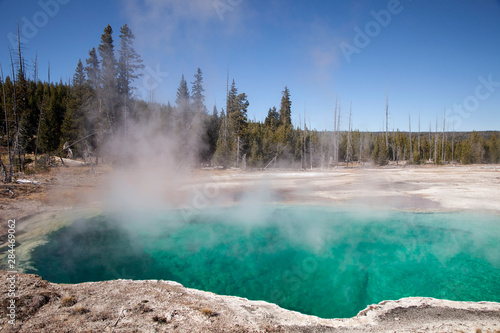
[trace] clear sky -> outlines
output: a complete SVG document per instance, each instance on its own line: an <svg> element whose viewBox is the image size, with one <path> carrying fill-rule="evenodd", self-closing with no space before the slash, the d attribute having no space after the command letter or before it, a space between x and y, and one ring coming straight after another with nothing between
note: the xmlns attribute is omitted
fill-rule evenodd
<svg viewBox="0 0 500 333"><path fill-rule="evenodd" d="M419 114L422 130L428 130L430 121L434 130L436 116L441 130L445 107L450 131L454 122L456 130L500 130L500 0L494 0L399 0L382 1L298 0L73 0L0 0L0 61L5 75L9 68L10 33L15 33L18 19L24 41L24 55L30 65L38 54L39 77L46 79L49 60L52 81L70 81L79 58L86 60L90 48L98 46L104 27L109 23L114 30L115 47L119 45L119 28L126 22L136 36L136 48L143 58L145 67L144 76L136 82L138 96L148 99L154 90L154 99L159 102L175 101L175 95L182 73L190 83L199 66L204 74L207 107L211 111L215 103L220 111L225 103L227 67L239 90L247 94L250 104L248 118L263 121L270 106L279 107L282 90L286 84L291 91L293 121L296 126L306 110L308 123L318 130L331 130L333 126L333 113L336 97L341 98L343 130L347 128L347 115L351 101L353 125L355 129L376 131L384 129L386 93L389 94L389 129L408 130L408 116L412 115L412 131L417 131Z"/></svg>

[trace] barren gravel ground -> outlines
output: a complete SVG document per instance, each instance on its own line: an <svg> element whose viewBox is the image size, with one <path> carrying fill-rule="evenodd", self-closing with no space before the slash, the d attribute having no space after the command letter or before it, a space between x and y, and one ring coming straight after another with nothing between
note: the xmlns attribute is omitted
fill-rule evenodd
<svg viewBox="0 0 500 333"><path fill-rule="evenodd" d="M209 177L223 189L239 192L254 188L267 189L279 194L275 199L303 203L365 205L369 206L417 210L485 210L500 213L500 166L485 165L479 166L407 167L403 168L343 169L319 171L287 172L249 172L245 173L231 172Z"/></svg>

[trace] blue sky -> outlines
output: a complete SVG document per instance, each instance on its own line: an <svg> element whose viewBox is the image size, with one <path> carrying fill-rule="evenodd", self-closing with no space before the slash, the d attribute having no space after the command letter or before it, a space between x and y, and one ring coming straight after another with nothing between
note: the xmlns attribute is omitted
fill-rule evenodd
<svg viewBox="0 0 500 333"><path fill-rule="evenodd" d="M459 1L455 0L432 1L414 0L367 1L285 0L112 0L108 1L80 0L0 0L0 62L5 74L9 69L9 33L14 33L18 19L25 42L24 53L29 64L38 53L39 77L46 78L47 64L50 60L52 81L70 81L79 58L84 61L92 47L97 47L104 27L109 23L114 29L115 46L119 44L119 28L126 22L136 35L136 49L142 56L146 69L143 78L136 81L137 93L147 99L153 89L156 102L173 102L182 73L190 83L198 66L203 70L205 82L207 107L211 111L215 102L219 108L224 107L227 67L231 79L235 79L239 91L247 93L250 104L248 118L263 121L270 106L279 107L282 89L287 85L292 95L292 116L295 125L306 109L308 123L318 130L331 130L333 126L333 112L336 96L342 101L342 128L346 130L349 105L352 101L353 128L363 130L382 130L384 126L386 92L389 96L390 129L408 130L408 115L412 117L412 130L417 131L419 114L422 130L428 130L430 121L434 130L436 116L441 130L445 107L450 131L454 122L456 130L500 130L500 0Z"/></svg>

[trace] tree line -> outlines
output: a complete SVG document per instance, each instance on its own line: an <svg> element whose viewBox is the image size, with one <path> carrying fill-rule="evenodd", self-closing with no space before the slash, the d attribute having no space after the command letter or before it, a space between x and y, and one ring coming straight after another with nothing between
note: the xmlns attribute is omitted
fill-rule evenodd
<svg viewBox="0 0 500 333"><path fill-rule="evenodd" d="M248 96L239 90L234 80L228 81L225 107L219 111L215 105L210 113L206 107L202 69L198 68L190 85L182 75L177 91L175 103L160 104L135 98L133 81L140 77L143 66L141 57L133 48L134 35L126 23L120 28L119 47L115 50L113 30L109 25L103 30L99 46L90 50L86 59L78 61L71 83L50 83L50 69L47 82L39 79L36 58L29 74L19 41L17 50L11 51L11 64L0 68L0 115L2 157L0 167L4 170L5 180L10 180L13 171L24 171L33 161L41 165L50 161L49 156L57 156L71 152L75 156L95 164L108 155L102 148L113 136L134 134L138 122L154 121L158 130L174 138L185 154L186 148L193 156L193 164L245 168L293 167L298 168L330 167L345 164L374 162L379 165L402 161L413 164L458 162L463 163L500 163L500 141L497 132L452 133L438 130L425 132L404 131L364 132L352 129L351 110L348 117L341 116L341 103L337 100L333 113L334 131L317 131L308 126L305 113L297 125L292 123L292 99L290 90L286 85L281 93L280 108L270 107L264 121L253 121L248 119L247 111L249 106ZM341 129L341 122L348 123L348 128Z"/></svg>

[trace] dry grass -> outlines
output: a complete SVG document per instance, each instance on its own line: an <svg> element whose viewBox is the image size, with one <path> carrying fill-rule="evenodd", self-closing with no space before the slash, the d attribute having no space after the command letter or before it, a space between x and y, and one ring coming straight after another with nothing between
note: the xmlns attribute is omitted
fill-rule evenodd
<svg viewBox="0 0 500 333"><path fill-rule="evenodd" d="M213 317L219 315L216 312L209 308L205 307L201 309L200 308L200 312L204 315L208 317Z"/></svg>
<svg viewBox="0 0 500 333"><path fill-rule="evenodd" d="M82 315L90 312L90 310L89 309L82 306L79 306L75 309L74 314L77 314Z"/></svg>
<svg viewBox="0 0 500 333"><path fill-rule="evenodd" d="M62 306L67 307L73 306L73 305L77 303L76 297L73 295L65 295L61 300Z"/></svg>

